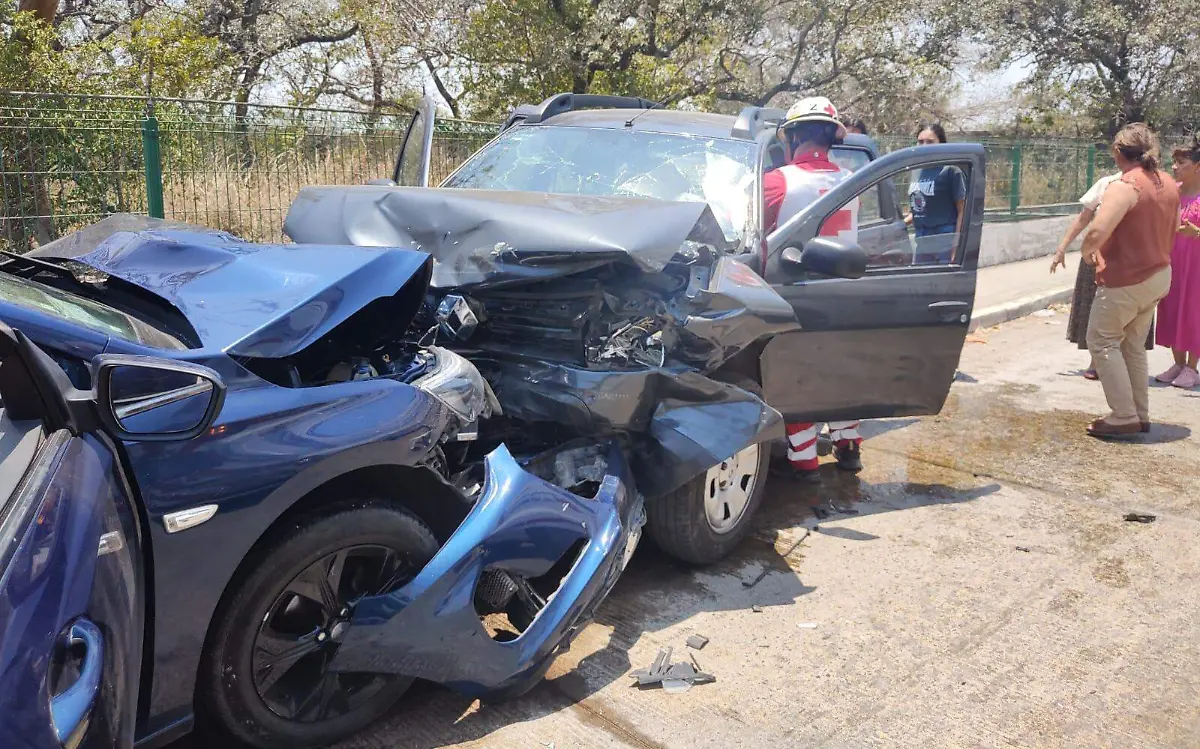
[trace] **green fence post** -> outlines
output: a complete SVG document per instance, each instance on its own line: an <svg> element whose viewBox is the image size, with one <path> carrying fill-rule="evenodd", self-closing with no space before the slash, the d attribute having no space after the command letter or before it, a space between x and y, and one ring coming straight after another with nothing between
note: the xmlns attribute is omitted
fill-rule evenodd
<svg viewBox="0 0 1200 749"><path fill-rule="evenodd" d="M1016 214L1020 205L1020 192L1022 148L1020 143L1015 143L1012 150L1012 172L1010 184L1010 214Z"/></svg>
<svg viewBox="0 0 1200 749"><path fill-rule="evenodd" d="M1095 172L1096 150L1095 145L1088 145L1087 172L1087 183L1089 190L1095 181Z"/></svg>
<svg viewBox="0 0 1200 749"><path fill-rule="evenodd" d="M153 112L153 105L149 104L146 118L142 122L142 134L147 203L147 212L150 217L164 219L163 181L158 122Z"/></svg>
<svg viewBox="0 0 1200 749"><path fill-rule="evenodd" d="M1075 168L1071 170L1073 171L1075 180L1074 189L1069 195L1067 200L1062 200L1063 203L1068 203L1072 200L1079 197L1081 193L1079 185L1079 159L1080 155L1079 146L1076 146L1075 151ZM1061 198L1063 196L1057 196Z"/></svg>

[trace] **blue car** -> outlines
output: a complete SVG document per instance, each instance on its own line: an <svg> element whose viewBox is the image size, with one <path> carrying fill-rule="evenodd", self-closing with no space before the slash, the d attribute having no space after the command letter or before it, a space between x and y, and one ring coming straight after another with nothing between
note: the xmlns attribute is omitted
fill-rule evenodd
<svg viewBox="0 0 1200 749"><path fill-rule="evenodd" d="M718 226L705 205L581 197L552 201L455 191L424 213L433 236L412 220L419 248L252 244L220 232L130 216L112 217L24 256L0 254L0 748L160 746L201 725L259 748L312 747L340 741L394 707L415 679L427 679L472 695L518 695L536 683L611 589L636 547L645 518L644 498L669 494L722 468L733 483L739 454L766 461L765 442L781 434L780 415L719 370L741 351L797 326L791 308L752 272L720 251ZM444 217L466 215L459 232ZM730 487L745 502L751 487Z"/></svg>

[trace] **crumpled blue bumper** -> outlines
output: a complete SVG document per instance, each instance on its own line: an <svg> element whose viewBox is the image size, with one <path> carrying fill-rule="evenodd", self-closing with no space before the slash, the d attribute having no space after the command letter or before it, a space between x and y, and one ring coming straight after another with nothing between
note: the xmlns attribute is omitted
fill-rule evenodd
<svg viewBox="0 0 1200 749"><path fill-rule="evenodd" d="M330 667L343 672L391 673L432 680L471 695L498 693L519 694L540 681L555 654L563 650L611 589L639 538L644 515L624 457L614 441L604 451L606 467L595 498L586 499L524 471L504 446L495 449L485 460L485 480L479 500L449 540L411 582L393 593L366 598L356 604L352 621ZM498 641L488 636L475 605L475 591L484 570L498 570L530 580L544 575L582 542L582 549L556 591L516 640Z"/></svg>

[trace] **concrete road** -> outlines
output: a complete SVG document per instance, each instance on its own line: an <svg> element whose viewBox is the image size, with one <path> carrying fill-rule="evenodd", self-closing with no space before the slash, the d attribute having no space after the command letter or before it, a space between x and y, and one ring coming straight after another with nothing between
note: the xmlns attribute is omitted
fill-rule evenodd
<svg viewBox="0 0 1200 749"><path fill-rule="evenodd" d="M1106 412L1100 386L1078 376L1087 356L1062 340L1066 316L1062 311L974 333L944 412L937 417L871 423L864 451L866 470L855 478L826 465L822 488L802 488L777 481L770 485L758 532L726 563L712 570L687 570L649 549L641 550L594 622L538 689L513 702L481 705L432 687L420 688L387 719L339 749L401 748L671 747L1200 747L1200 479L1200 393L1158 387L1153 394L1155 428L1134 444L1099 442L1083 434L1088 419ZM685 655L684 640L694 632L711 639L694 657L719 680L678 695L633 689L627 671L650 664L661 646ZM1127 511L1155 513L1158 521L1145 525L1122 520ZM1152 372L1166 367L1169 353L1152 355Z"/></svg>

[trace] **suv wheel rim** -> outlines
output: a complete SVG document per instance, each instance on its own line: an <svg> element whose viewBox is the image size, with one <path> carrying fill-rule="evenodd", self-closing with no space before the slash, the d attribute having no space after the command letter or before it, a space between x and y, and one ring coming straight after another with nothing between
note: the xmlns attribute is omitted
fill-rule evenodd
<svg viewBox="0 0 1200 749"><path fill-rule="evenodd" d="M358 545L336 551L312 563L286 585L267 610L256 634L252 651L252 681L261 700L274 713L283 718L308 723L328 720L353 712L368 702L396 680L394 676L329 671L329 666L349 626L355 602L362 597L386 593L410 581L416 572L401 553L380 545Z"/></svg>
<svg viewBox="0 0 1200 749"><path fill-rule="evenodd" d="M718 534L728 533L736 527L741 520L757 485L760 459L760 445L756 444L744 449L729 459L709 469L705 477L705 512L710 528Z"/></svg>

